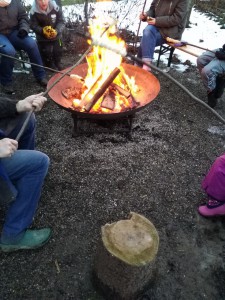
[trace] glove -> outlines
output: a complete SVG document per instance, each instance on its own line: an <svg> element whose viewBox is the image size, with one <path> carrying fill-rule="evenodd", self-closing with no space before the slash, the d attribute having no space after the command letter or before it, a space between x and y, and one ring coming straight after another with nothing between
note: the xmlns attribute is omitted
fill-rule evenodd
<svg viewBox="0 0 225 300"><path fill-rule="evenodd" d="M28 34L26 30L22 29L20 31L19 29L17 36L22 39L25 38Z"/></svg>
<svg viewBox="0 0 225 300"><path fill-rule="evenodd" d="M43 27L43 34L45 38L50 39L54 39L57 35L57 31L53 28L50 26L47 26Z"/></svg>
<svg viewBox="0 0 225 300"><path fill-rule="evenodd" d="M217 59L221 60L225 60L225 44L222 49L221 47L218 52L217 50L215 54L215 55Z"/></svg>

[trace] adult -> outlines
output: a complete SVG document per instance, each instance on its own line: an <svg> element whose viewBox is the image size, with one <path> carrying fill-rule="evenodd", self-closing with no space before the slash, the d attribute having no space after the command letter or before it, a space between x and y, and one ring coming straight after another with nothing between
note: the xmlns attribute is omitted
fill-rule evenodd
<svg viewBox="0 0 225 300"><path fill-rule="evenodd" d="M32 222L40 197L43 183L48 170L49 162L48 156L41 152L34 150L35 138L35 116L33 112L18 143L16 139L27 116L28 112L34 109L34 111L40 111L46 100L47 99L40 94L27 97L23 100L18 101L14 101L4 97L0 97L0 203L6 211L5 221L4 222L0 239L0 249L4 252L8 252L25 249L33 249L43 246L49 239L51 235L51 228L35 229L28 229Z"/></svg>
<svg viewBox="0 0 225 300"><path fill-rule="evenodd" d="M34 63L43 66L43 64L39 50L36 42L33 38L28 35L30 29L28 16L20 0L0 0L0 53L10 56L15 57L17 50L24 50L28 55L31 63ZM1 55L0 72L0 83L4 92L10 94L15 92L12 82L13 69L14 65L14 60L3 55ZM41 67L32 65L32 69L34 76L39 84L44 87L47 87L47 82L45 70Z"/></svg>
<svg viewBox="0 0 225 300"><path fill-rule="evenodd" d="M216 49L212 51L207 51L197 58L197 66L201 76L203 84L207 91L208 105L213 108L217 105L217 99L221 97L223 93L225 85L225 43L222 48Z"/></svg>
<svg viewBox="0 0 225 300"><path fill-rule="evenodd" d="M151 64L154 56L155 47L159 46L166 42L165 38L168 37L180 40L186 25L186 21L187 17L189 0L153 0L150 7L149 11L145 13L141 13L139 17L141 21L149 23L144 29L138 54L138 57L141 58L144 63ZM149 71L151 70L149 66L143 64L143 68Z"/></svg>
<svg viewBox="0 0 225 300"><path fill-rule="evenodd" d="M222 215L225 215L225 154L223 154L215 160L206 176L205 177L202 183L202 187L205 191L208 197L208 201L205 205L201 205L198 209L198 211L202 216L206 217L210 217Z"/></svg>
<svg viewBox="0 0 225 300"><path fill-rule="evenodd" d="M55 67L59 70L63 69L61 62L63 45L62 47L62 32L65 27L65 24L61 7L57 5L55 1L51 0L34 0L30 13L30 21L31 29L35 32L38 45L44 64L48 67L55 68Z"/></svg>

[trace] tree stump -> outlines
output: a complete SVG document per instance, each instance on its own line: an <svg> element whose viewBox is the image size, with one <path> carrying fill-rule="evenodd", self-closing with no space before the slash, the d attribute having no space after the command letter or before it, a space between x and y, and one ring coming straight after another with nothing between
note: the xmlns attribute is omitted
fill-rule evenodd
<svg viewBox="0 0 225 300"><path fill-rule="evenodd" d="M95 283L107 300L132 300L136 298L154 278L155 270L155 258L158 251L159 237L156 229L152 223L143 216L136 213L131 212L128 220L120 220L120 221L102 226L101 231L101 240L98 247L94 263L94 277Z"/></svg>

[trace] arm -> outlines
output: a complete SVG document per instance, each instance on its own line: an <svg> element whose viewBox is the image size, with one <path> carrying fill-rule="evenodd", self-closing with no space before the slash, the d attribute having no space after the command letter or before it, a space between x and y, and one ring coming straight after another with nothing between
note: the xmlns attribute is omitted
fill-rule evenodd
<svg viewBox="0 0 225 300"><path fill-rule="evenodd" d="M63 30L65 27L65 22L63 16L62 10L60 6L57 16L57 23L55 28L59 35L60 34L61 34Z"/></svg>
<svg viewBox="0 0 225 300"><path fill-rule="evenodd" d="M17 1L18 13L18 28L19 26L18 30L20 31L21 30L25 30L27 33L28 35L30 27L29 24L29 19L24 7L23 6L20 1Z"/></svg>

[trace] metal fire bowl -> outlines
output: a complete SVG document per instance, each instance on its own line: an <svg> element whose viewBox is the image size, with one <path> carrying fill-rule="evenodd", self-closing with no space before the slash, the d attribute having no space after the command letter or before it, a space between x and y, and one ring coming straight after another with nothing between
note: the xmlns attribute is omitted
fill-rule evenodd
<svg viewBox="0 0 225 300"><path fill-rule="evenodd" d="M51 88L48 94L53 101L62 108L82 118L105 119L112 119L119 118L125 116L131 115L144 108L148 105L155 99L158 94L160 90L160 84L157 78L151 73L144 70L139 67L134 66L129 64L121 64L127 75L135 77L135 83L139 86L139 91L133 95L136 101L140 103L139 106L126 111L119 112L101 113L81 112L77 111L73 108L71 100L66 99L62 94L62 90L73 87L80 86L79 81L71 78L67 75L60 80L53 88ZM76 74L84 78L87 73L87 63L76 66L69 74ZM56 80L63 75L59 73L54 75L48 82L48 89ZM66 72L69 68L67 68L62 72Z"/></svg>

